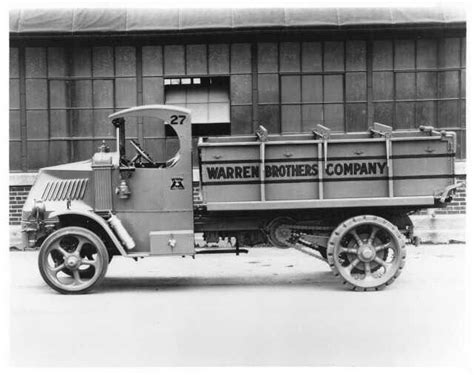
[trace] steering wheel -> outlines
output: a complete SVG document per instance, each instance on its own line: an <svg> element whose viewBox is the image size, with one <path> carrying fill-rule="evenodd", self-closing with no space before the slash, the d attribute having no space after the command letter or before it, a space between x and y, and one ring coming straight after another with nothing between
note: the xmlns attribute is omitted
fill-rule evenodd
<svg viewBox="0 0 474 375"><path fill-rule="evenodd" d="M132 139L130 142L137 152L137 155L132 159L135 160L139 157L145 159L147 162L155 164L153 163L155 163L151 157L146 151L142 149L139 143Z"/></svg>

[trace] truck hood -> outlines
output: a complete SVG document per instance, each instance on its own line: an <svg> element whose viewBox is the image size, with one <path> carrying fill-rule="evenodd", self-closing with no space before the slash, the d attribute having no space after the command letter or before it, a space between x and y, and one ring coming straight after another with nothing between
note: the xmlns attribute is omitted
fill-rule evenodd
<svg viewBox="0 0 474 375"><path fill-rule="evenodd" d="M35 182L24 205L22 219L28 220L35 202L40 200L45 203L46 213L45 217L48 217L49 213L66 209L68 200L70 200L70 208L88 210L92 209L93 202L92 185L92 159L83 161L59 165L40 169Z"/></svg>
<svg viewBox="0 0 474 375"><path fill-rule="evenodd" d="M47 167L40 169L39 173L43 172L44 171L83 171L87 170L90 171L92 170L91 165L92 167L92 159L88 159L88 160L81 161L53 166Z"/></svg>

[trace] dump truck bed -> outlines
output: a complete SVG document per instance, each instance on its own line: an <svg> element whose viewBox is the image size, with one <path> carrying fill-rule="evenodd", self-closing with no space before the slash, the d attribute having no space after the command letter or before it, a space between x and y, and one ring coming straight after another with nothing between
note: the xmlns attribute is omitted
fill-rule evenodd
<svg viewBox="0 0 474 375"><path fill-rule="evenodd" d="M440 198L445 190L454 183L455 134L450 132L439 132L427 127L419 131L392 131L390 127L376 123L367 133L331 133L327 128L320 126L310 133L280 135L215 137L201 138L198 144L203 202L209 211L284 209L378 206L402 206L425 207L435 206L441 203Z"/></svg>

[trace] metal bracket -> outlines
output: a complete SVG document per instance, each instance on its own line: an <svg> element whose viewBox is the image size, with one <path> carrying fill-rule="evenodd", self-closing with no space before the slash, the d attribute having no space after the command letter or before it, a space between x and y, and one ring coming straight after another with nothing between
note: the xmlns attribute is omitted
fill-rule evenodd
<svg viewBox="0 0 474 375"><path fill-rule="evenodd" d="M329 142L327 142L330 137L330 133L331 133L330 129L320 124L317 124L315 129L312 130L314 136L318 139L318 138L323 140L323 152L324 162L327 163L328 143Z"/></svg>
<svg viewBox="0 0 474 375"><path fill-rule="evenodd" d="M373 126L369 128L369 132L373 135L377 135L385 137L390 137L392 136L393 128L390 126L375 122L374 122Z"/></svg>
<svg viewBox="0 0 474 375"><path fill-rule="evenodd" d="M440 136L441 134L441 132L437 131L433 126L429 126L421 125L420 124L419 129L422 132L428 133L430 135L436 135Z"/></svg>
<svg viewBox="0 0 474 375"><path fill-rule="evenodd" d="M455 194L455 190L458 188L465 187L465 183L463 182L460 182L453 184L446 187L436 198L442 203L443 203L447 202L449 198L452 198L452 195Z"/></svg>
<svg viewBox="0 0 474 375"><path fill-rule="evenodd" d="M368 129L372 136L376 135L377 136L384 137L385 139L386 156L388 184L388 193L389 197L394 197L393 181L392 176L393 178L393 165L391 157L392 153L392 136L393 128L390 126L375 122L374 122L373 126Z"/></svg>
<svg viewBox="0 0 474 375"><path fill-rule="evenodd" d="M445 130L437 130L432 126L428 126L422 125L418 127L421 132L429 133L427 134L432 135L444 137L450 136L450 133L453 133Z"/></svg>
<svg viewBox="0 0 474 375"><path fill-rule="evenodd" d="M264 142L266 142L268 139L268 130L264 127L261 124L256 131L256 133L255 133L259 140L259 141Z"/></svg>
<svg viewBox="0 0 474 375"><path fill-rule="evenodd" d="M331 130L328 128L320 124L317 124L315 129L312 130L313 135L314 133L315 138L328 139L330 138Z"/></svg>

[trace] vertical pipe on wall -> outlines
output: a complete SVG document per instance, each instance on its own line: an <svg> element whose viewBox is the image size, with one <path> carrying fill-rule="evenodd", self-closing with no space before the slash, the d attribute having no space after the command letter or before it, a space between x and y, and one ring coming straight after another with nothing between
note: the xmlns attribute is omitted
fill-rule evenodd
<svg viewBox="0 0 474 375"><path fill-rule="evenodd" d="M300 83L301 89L301 102L303 102L303 68L303 54L302 49L303 51L303 46L302 42L298 42L299 54L299 59L298 74L300 75L301 85ZM303 104L300 104L300 124L299 131L302 132L305 130L304 127ZM279 96L280 100L279 104L280 112L280 126L282 130L283 128L283 124L281 120L282 115L281 96L281 85L279 87ZM281 79L280 78L280 82L281 84Z"/></svg>
<svg viewBox="0 0 474 375"><path fill-rule="evenodd" d="M70 154L70 162L75 161L75 151L77 143L73 140L74 138L74 129L77 129L76 122L76 116L74 115L75 111L73 108L75 108L76 98L76 80L75 72L73 69L74 52L77 47L74 42L70 49L69 64L69 77L74 79L70 79L69 92L70 108L69 112L68 121L69 140L70 148L69 150Z"/></svg>
<svg viewBox="0 0 474 375"><path fill-rule="evenodd" d="M66 123L67 133L67 142L68 162L72 162L74 157L73 151L72 134L73 134L72 129L72 109L71 111L73 101L72 98L72 81L68 79L67 83L66 94L67 95L66 100L67 113L66 117L67 125ZM67 66L65 67L66 71L66 75L69 79L72 76L71 71L72 71L73 57L72 58L73 52L71 47L66 47L66 56Z"/></svg>
<svg viewBox="0 0 474 375"><path fill-rule="evenodd" d="M463 101L462 96L463 98L462 88L463 84L462 77L462 72L463 68L462 67L466 64L463 60L463 47L462 38L459 38L459 59L458 82L458 121L457 126L462 129L463 125L462 121L463 115L463 104L462 106ZM457 157L464 159L466 155L458 154L457 150L458 146L456 144L456 148L454 151L457 155ZM438 113L439 111L437 107L436 116L438 121ZM465 139L465 132L462 138ZM462 153L462 146L461 148L460 147ZM461 130L459 134L463 131ZM439 106L439 101L438 104Z"/></svg>
<svg viewBox="0 0 474 375"><path fill-rule="evenodd" d="M347 109L346 96L346 91L347 69L347 57L347 53L346 55L347 49L347 41L343 41L343 83L342 81L343 88L342 92L343 108L343 125L344 133L348 133L348 124L346 124L346 113Z"/></svg>
<svg viewBox="0 0 474 375"><path fill-rule="evenodd" d="M135 46L136 64L136 76L137 86L136 100L137 106L143 105L143 78L142 55L142 46ZM144 145L143 132L143 118L139 116L137 120L138 132L138 138L140 144Z"/></svg>
<svg viewBox="0 0 474 375"><path fill-rule="evenodd" d="M371 36L366 43L366 67L367 73L366 77L367 91L367 130L373 124L374 120L374 114L373 91L373 63L372 58L373 44L373 40Z"/></svg>
<svg viewBox="0 0 474 375"><path fill-rule="evenodd" d="M20 128L21 150L21 170L25 172L28 170L27 156L27 134L26 111L26 71L25 50L25 46L19 46L18 51L19 51L19 55L18 59L19 63L19 75L20 105Z"/></svg>
<svg viewBox="0 0 474 375"><path fill-rule="evenodd" d="M415 86L414 91L414 98L415 102L414 107L414 112L413 116L416 122L417 109L418 89L418 78L419 74L418 67L418 60L417 56L419 48L419 39L415 40L415 54L414 52L415 64L414 68L415 70L415 78L414 82ZM394 68L395 70L395 66L394 64ZM416 124L414 124L415 126L416 128Z"/></svg>
<svg viewBox="0 0 474 375"><path fill-rule="evenodd" d="M93 70L93 61L94 57L93 52L93 48L89 48L89 53L90 69L89 74L90 74L89 78L91 86L90 99L92 116L92 120L95 125L96 117L95 118L96 114L95 108L96 108L94 100L94 84L95 82L93 78L94 75ZM95 147L96 135L96 127L92 125L92 154L96 151Z"/></svg>
<svg viewBox="0 0 474 375"><path fill-rule="evenodd" d="M326 106L325 101L326 103L325 92L325 79L326 75L324 74L326 69L325 65L325 61L324 57L325 53L325 43L323 40L321 43L320 41L321 49L321 68L322 78L321 82L322 102L322 117L321 121L323 125L327 125L326 122L326 115L325 117L326 110Z"/></svg>
<svg viewBox="0 0 474 375"><path fill-rule="evenodd" d="M395 64L395 57L396 59L395 52L396 54L395 47L395 38L393 38L389 40L391 40L392 52L392 67L391 71L393 72L392 75L393 88L392 97L392 124L389 124L395 129L399 128L398 127L397 122L397 99L396 101L397 95L397 76ZM416 48L415 50L415 60L416 58Z"/></svg>
<svg viewBox="0 0 474 375"><path fill-rule="evenodd" d="M51 99L50 82L49 75L50 77L49 66L50 59L49 54L49 48L45 48L46 52L45 51L46 57L46 91L47 99L46 97L47 102L46 106L47 110L47 136L48 142L47 140L48 148L47 161L47 165L50 165L51 161L50 159L52 142L51 141Z"/></svg>
<svg viewBox="0 0 474 375"><path fill-rule="evenodd" d="M434 112L434 123L428 125L430 125L435 127L439 127L438 122L439 124L438 114L439 110L440 96L439 82L440 68L440 64L441 58L440 53L441 49L440 47L441 39L437 38L436 41L436 96L436 100L434 103L435 108ZM417 127L422 124L415 123L416 128ZM460 81L458 81L459 83L459 88L460 86ZM415 114L415 120L416 118L416 112ZM458 107L459 109L459 104Z"/></svg>
<svg viewBox="0 0 474 375"><path fill-rule="evenodd" d="M258 75L257 71L258 63L258 54L257 43L255 42L251 44L251 65L252 87L252 131L258 128L259 121L258 114Z"/></svg>

